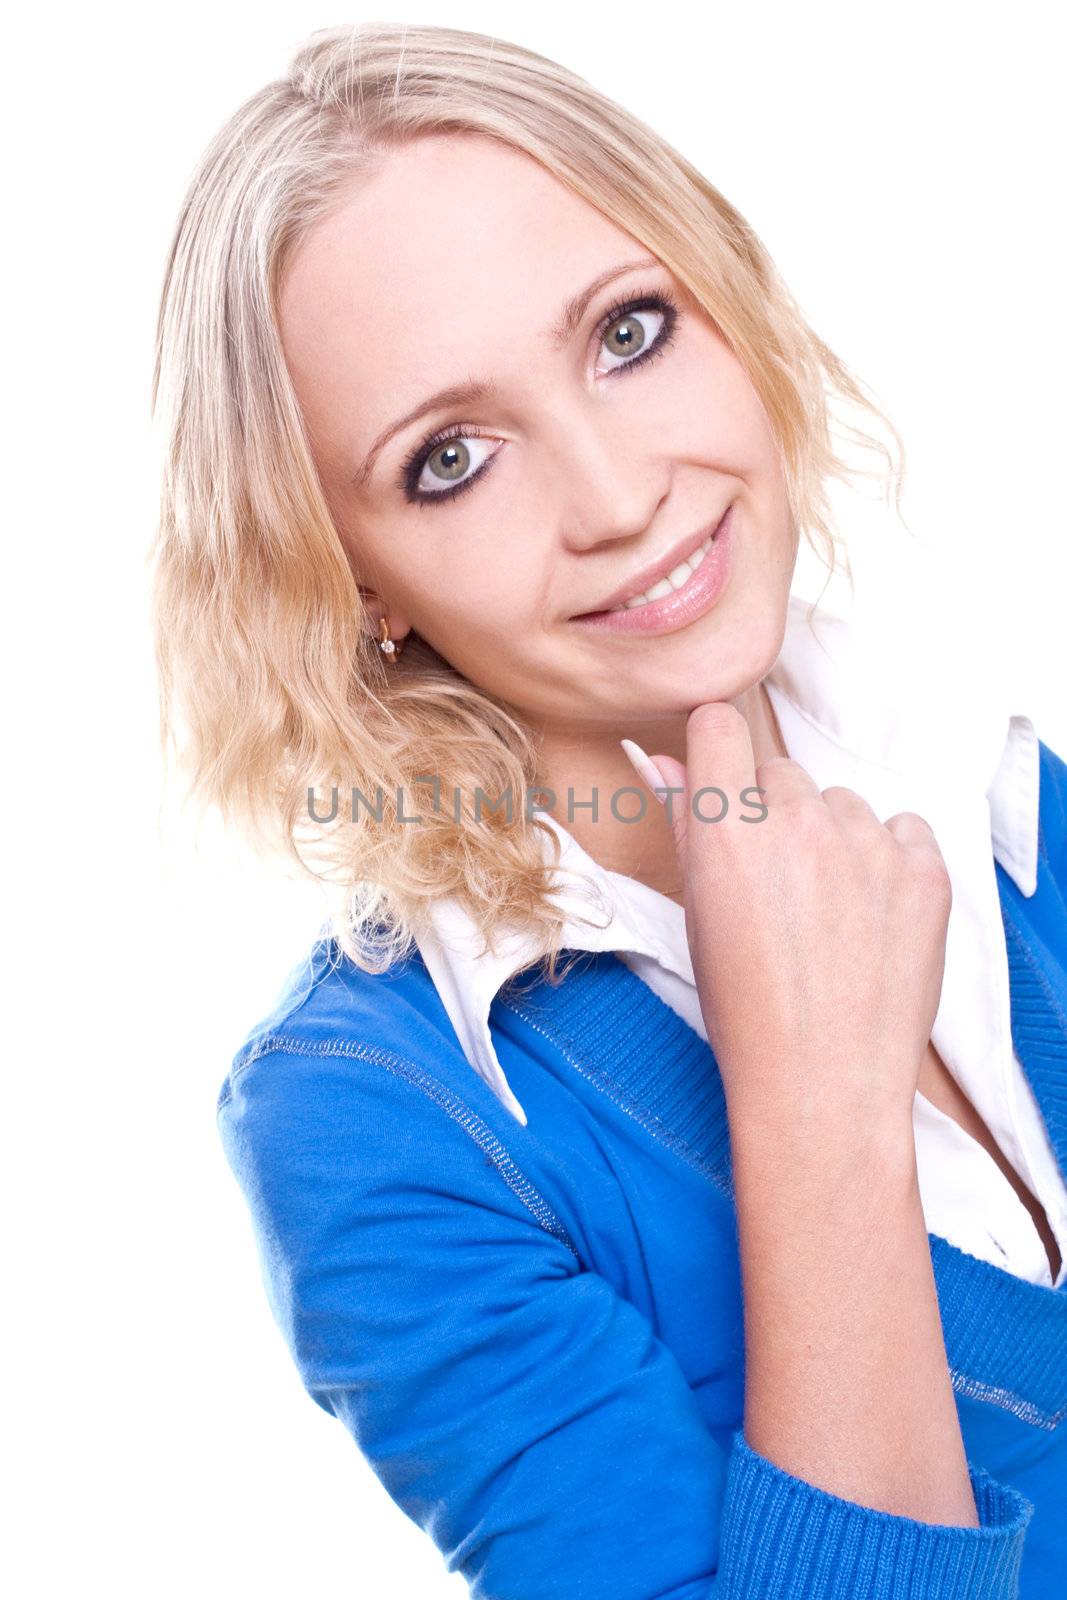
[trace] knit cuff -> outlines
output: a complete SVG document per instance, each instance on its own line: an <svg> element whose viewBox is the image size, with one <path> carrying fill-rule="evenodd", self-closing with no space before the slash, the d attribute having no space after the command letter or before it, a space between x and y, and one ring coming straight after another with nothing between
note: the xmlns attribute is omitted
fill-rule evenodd
<svg viewBox="0 0 1067 1600"><path fill-rule="evenodd" d="M792 1475L752 1450L740 1429L734 1434L724 1499L719 1581L724 1599L807 1600L813 1594L850 1600L1016 1600L1025 1532L1034 1510L1032 1502L967 1461L980 1525L976 1528L934 1524L865 1507L820 1489Z"/></svg>

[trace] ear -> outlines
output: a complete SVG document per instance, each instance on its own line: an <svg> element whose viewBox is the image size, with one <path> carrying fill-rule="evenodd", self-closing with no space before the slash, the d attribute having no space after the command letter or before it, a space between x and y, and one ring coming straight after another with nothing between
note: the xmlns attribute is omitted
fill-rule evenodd
<svg viewBox="0 0 1067 1600"><path fill-rule="evenodd" d="M357 585L361 601L365 608L370 625L376 629L380 617L386 609L379 595L374 589L367 585L361 583Z"/></svg>
<svg viewBox="0 0 1067 1600"><path fill-rule="evenodd" d="M412 624L410 618L396 606L391 604L369 585L359 584L359 592L367 612L369 629L377 636L381 617L385 616L388 621L390 636L398 642L403 641L411 630Z"/></svg>

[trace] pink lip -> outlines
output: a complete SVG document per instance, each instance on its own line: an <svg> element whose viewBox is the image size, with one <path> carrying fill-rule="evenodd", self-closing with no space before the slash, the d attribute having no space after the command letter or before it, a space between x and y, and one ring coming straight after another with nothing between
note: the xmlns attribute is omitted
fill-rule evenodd
<svg viewBox="0 0 1067 1600"><path fill-rule="evenodd" d="M631 609L604 610L582 614L571 619L573 624L618 633L656 634L672 632L688 624L712 608L725 588L729 575L733 517L731 504L718 526L711 546L698 568L681 588L662 598Z"/></svg>

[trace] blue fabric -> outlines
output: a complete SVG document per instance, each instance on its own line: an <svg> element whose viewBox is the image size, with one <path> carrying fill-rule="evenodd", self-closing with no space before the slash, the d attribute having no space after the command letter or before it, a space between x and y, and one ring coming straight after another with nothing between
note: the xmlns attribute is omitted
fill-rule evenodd
<svg viewBox="0 0 1067 1600"><path fill-rule="evenodd" d="M711 1048L613 954L583 954L558 990L525 973L496 998L490 1018L497 1055L530 1120L522 1128L469 1066L417 951L384 975L363 974L324 936L288 979L275 1009L244 1041L223 1084L217 1109L224 1151L249 1205L270 1305L310 1396L349 1430L393 1500L430 1535L477 1600L874 1600L1055 1599L1067 1592L1067 1292L1029 1283L929 1236L949 1363L981 1527L927 1524L849 1502L791 1475L749 1448L743 1433L744 1357L741 1287L724 1098ZM1008 952L1014 1046L1032 1085L1063 1172L1067 1163L1067 766L1042 743L1038 889L1028 901L997 865Z"/></svg>

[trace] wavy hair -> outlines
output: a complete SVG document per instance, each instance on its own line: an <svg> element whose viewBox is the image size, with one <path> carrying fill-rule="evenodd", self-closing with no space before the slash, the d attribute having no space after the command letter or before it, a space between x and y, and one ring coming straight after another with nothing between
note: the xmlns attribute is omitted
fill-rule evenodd
<svg viewBox="0 0 1067 1600"><path fill-rule="evenodd" d="M825 481L877 475L846 464L831 443L831 401L845 400L886 424L898 447L897 512L904 450L894 426L807 323L751 226L717 189L653 130L575 74L519 44L450 28L369 23L317 31L297 50L285 75L252 95L220 129L201 158L182 204L166 264L158 321L151 403L162 430L161 507L152 554L152 608L165 780L175 761L187 779L186 799L240 826L254 845L281 854L327 887L333 900L332 931L340 946L365 971L383 971L409 950L439 896L456 896L492 948L505 930L533 934L554 982L565 914L551 895L559 841L525 804L509 816L470 802L475 793L528 796L537 784L537 739L510 708L467 680L413 633L396 666L387 666L371 634L360 590L327 506L282 350L276 313L279 286L294 247L360 174L402 142L442 132L481 132L527 154L658 257L703 307L744 368L765 409L782 460L794 523L830 571L852 572L831 522ZM336 789L347 802L330 822L311 821L309 799ZM895 469L887 446L860 428L842 424L853 440L882 454L891 480ZM451 816L435 809L428 774L461 800ZM353 789L366 799L353 820L347 800Z"/></svg>

